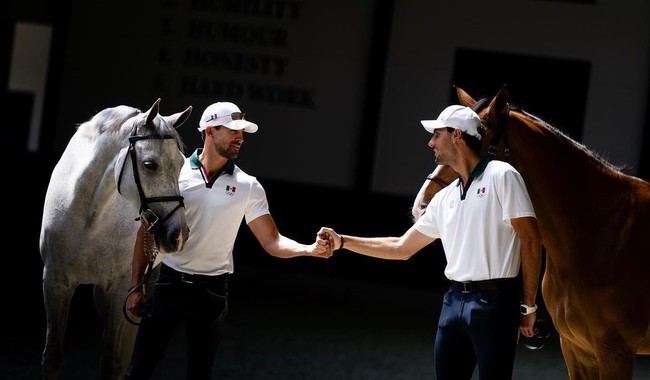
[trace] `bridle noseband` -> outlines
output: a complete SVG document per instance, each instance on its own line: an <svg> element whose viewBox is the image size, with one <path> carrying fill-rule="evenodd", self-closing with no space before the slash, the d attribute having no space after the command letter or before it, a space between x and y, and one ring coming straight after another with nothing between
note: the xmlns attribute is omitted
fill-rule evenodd
<svg viewBox="0 0 650 380"><path fill-rule="evenodd" d="M140 179L137 163L137 154L135 148L136 141L151 139L175 139L174 135L166 134L137 135L137 124L133 129L129 138L129 147L128 152L131 159L134 178L138 191L141 203L139 212L141 216L135 220L143 219L146 222L147 232L155 233L162 224L171 217L173 213L182 207L184 207L183 196L169 196L147 197L144 193ZM149 208L149 203L160 202L171 202L176 200L179 204L164 217L161 219L154 211ZM118 193L120 193L120 188L122 176L126 162L125 158L120 172L117 187Z"/></svg>

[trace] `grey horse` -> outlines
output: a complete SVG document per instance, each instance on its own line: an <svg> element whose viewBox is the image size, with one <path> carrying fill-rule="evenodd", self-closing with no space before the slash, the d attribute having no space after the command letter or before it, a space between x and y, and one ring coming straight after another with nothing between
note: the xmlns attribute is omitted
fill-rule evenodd
<svg viewBox="0 0 650 380"><path fill-rule="evenodd" d="M93 301L104 327L100 365L102 379L122 379L131 355L137 326L127 320L123 307L130 285L131 264L134 245L141 218L155 237L156 247L161 253L175 253L181 251L189 233L178 182L180 170L184 162L182 141L176 128L183 124L190 115L192 107L170 116L159 115L159 98L147 112L123 105L102 110L78 127L53 170L45 198L40 238L40 253L44 265L42 286L47 322L45 346L42 355L43 379L56 379L62 374L65 330L71 301L77 287L82 284L93 284Z"/></svg>

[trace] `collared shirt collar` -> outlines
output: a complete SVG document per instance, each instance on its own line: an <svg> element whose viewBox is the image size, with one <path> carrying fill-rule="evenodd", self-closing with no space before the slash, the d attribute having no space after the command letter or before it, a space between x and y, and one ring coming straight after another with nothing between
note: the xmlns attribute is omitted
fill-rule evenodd
<svg viewBox="0 0 650 380"><path fill-rule="evenodd" d="M484 154L486 155L482 156L470 174L467 183L461 188L461 181L460 176L456 183L456 187L460 187L459 192L460 190L460 199L463 200L466 198L467 192L474 179L480 176L485 170L488 164L492 160L492 155L488 154Z"/></svg>
<svg viewBox="0 0 650 380"><path fill-rule="evenodd" d="M200 161L199 156L202 152L202 148L197 148L194 152L189 158L191 168L194 170L199 170L203 178L207 188L212 188L213 185L220 176L225 173L233 176L235 164L233 160L229 159L227 163L224 167L219 173L208 178L208 174Z"/></svg>
<svg viewBox="0 0 650 380"><path fill-rule="evenodd" d="M468 181L468 184L472 182L473 179L479 177L485 170L488 164L492 159L492 155L487 154L483 156L482 156L479 161L470 174ZM459 177L456 183L456 187L460 186L461 181Z"/></svg>
<svg viewBox="0 0 650 380"><path fill-rule="evenodd" d="M192 169L199 169L203 166L199 159L199 156L202 152L203 148L197 148L189 158L190 164ZM233 160L230 159L222 171L222 173L224 172L231 175L233 174L235 165Z"/></svg>

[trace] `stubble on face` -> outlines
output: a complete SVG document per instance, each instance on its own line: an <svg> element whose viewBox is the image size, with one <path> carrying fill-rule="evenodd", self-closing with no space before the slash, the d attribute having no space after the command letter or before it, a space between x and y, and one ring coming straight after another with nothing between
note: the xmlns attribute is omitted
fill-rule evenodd
<svg viewBox="0 0 650 380"><path fill-rule="evenodd" d="M442 149L437 149L434 151L435 157L435 163L439 165L444 165L453 166L453 164L456 160L458 153L456 148L448 137L444 144L440 144Z"/></svg>
<svg viewBox="0 0 650 380"><path fill-rule="evenodd" d="M238 157L239 150L231 147L231 142L225 142L222 140L218 140L212 144L216 152L221 156L228 159L234 159Z"/></svg>

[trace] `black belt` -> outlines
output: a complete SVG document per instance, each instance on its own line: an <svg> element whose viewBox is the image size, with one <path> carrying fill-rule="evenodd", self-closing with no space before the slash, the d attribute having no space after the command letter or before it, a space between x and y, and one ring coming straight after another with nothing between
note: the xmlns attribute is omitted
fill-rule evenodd
<svg viewBox="0 0 650 380"><path fill-rule="evenodd" d="M161 264L161 269L160 278L167 280L177 281L182 283L191 284L210 285L223 283L227 283L228 278L228 274L214 275L191 274L178 271L162 263Z"/></svg>
<svg viewBox="0 0 650 380"><path fill-rule="evenodd" d="M462 282L450 280L450 287L454 290L459 291L462 293L470 293L480 291L491 291L511 289L517 284L517 277L513 278L505 278L475 281L462 281Z"/></svg>

